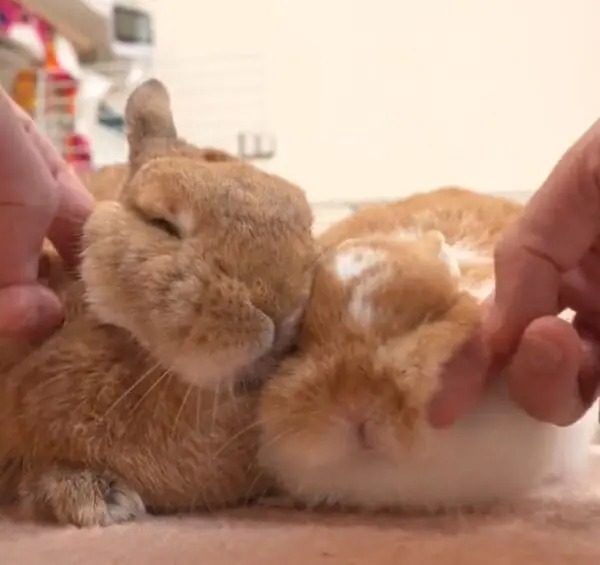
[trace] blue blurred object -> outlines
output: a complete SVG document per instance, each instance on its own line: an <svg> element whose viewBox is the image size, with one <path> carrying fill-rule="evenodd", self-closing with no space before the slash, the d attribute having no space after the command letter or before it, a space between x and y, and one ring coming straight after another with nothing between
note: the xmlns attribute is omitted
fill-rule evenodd
<svg viewBox="0 0 600 565"><path fill-rule="evenodd" d="M125 124L124 117L112 109L105 103L100 103L98 110L98 122L104 126L122 133L125 131Z"/></svg>

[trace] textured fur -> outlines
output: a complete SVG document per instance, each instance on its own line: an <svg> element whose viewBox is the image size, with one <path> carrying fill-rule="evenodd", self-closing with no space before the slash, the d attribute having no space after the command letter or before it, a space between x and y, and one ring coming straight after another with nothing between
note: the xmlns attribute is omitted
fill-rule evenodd
<svg viewBox="0 0 600 565"><path fill-rule="evenodd" d="M297 352L284 363L265 387L260 410L262 433L261 464L278 479L283 490L307 505L328 503L371 508L390 507L434 509L485 504L533 493L538 487L561 483L581 475L586 463L597 416L593 409L576 425L560 428L531 419L510 401L501 383L491 383L479 407L449 430L434 431L426 421L426 406L439 387L439 374L445 363L463 346L478 324L480 303L493 288L493 249L504 229L521 214L519 204L461 189L448 188L412 197L400 202L364 209L325 232L320 241L323 251L303 323Z"/></svg>
<svg viewBox="0 0 600 565"><path fill-rule="evenodd" d="M114 200L118 199L122 185L126 182L129 172L129 168L127 164L123 163L104 166L96 170L79 172L79 176L84 185L92 194L96 201Z"/></svg>
<svg viewBox="0 0 600 565"><path fill-rule="evenodd" d="M263 488L253 465L257 446L255 384L289 346L308 293L314 260L310 210L301 189L218 151L199 149L176 137L166 90L158 81L150 80L133 93L127 108L131 157L124 182L115 195L98 202L84 229L81 280L70 279L49 247L44 259L47 282L66 303L67 319L62 329L40 347L29 351L4 345L0 354L0 494L4 499L17 498L23 511L80 526L107 525L133 519L147 508L159 512L223 506L252 496Z"/></svg>

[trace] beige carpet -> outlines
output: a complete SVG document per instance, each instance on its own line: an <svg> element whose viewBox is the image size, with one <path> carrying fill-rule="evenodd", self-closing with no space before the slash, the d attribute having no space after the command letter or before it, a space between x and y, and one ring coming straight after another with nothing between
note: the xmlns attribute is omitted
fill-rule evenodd
<svg viewBox="0 0 600 565"><path fill-rule="evenodd" d="M522 565L583 565L600 563L600 450L596 449L594 475L590 482L592 493L582 502L568 501L552 504L533 504L516 511L498 510L491 515L469 516L448 516L441 518L405 518L381 515L375 516L306 513L299 511L268 508L245 509L208 516L149 518L140 523L101 529L79 530L75 528L14 523L8 517L0 518L0 565L158 564L241 565L351 565L355 564L398 565Z"/></svg>

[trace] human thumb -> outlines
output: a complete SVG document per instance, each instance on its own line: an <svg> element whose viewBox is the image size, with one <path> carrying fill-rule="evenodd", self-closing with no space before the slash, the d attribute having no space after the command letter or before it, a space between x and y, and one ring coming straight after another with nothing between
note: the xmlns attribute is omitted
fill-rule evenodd
<svg viewBox="0 0 600 565"><path fill-rule="evenodd" d="M57 296L49 289L40 284L35 284L11 286L0 289L0 338L31 342L32 343L38 342L49 336L63 322L63 312L61 304Z"/></svg>

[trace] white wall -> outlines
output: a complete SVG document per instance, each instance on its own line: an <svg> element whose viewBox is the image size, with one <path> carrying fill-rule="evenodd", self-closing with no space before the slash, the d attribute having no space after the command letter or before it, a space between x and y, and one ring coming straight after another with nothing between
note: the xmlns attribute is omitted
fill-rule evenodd
<svg viewBox="0 0 600 565"><path fill-rule="evenodd" d="M267 73L267 121L278 137L278 155L270 167L303 185L312 200L387 198L448 183L460 183L485 191L515 191L536 188L565 148L600 115L600 0L272 0L152 0L157 20L159 66L168 67L175 98L186 101L175 109L187 113L188 134L202 142L202 132L193 130L193 58L218 53L257 53L264 56ZM186 71L174 74L175 63Z"/></svg>

